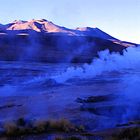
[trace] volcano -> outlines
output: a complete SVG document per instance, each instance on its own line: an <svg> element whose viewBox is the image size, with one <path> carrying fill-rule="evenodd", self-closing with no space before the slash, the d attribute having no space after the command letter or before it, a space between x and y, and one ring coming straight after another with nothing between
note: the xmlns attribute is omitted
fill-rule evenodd
<svg viewBox="0 0 140 140"><path fill-rule="evenodd" d="M123 55L123 50L129 47L137 46L137 44L123 41L117 39L106 33L98 28L84 27L79 27L75 29L70 29L65 27L59 26L55 24L50 21L43 19L37 20L33 19L28 21L16 20L15 21L5 25L0 24L0 60L17 61L35 61L59 63L60 62L72 62L79 63L86 62L90 63L93 59L93 58L98 57L98 52L104 50L109 49L110 53L114 52L118 52Z"/></svg>

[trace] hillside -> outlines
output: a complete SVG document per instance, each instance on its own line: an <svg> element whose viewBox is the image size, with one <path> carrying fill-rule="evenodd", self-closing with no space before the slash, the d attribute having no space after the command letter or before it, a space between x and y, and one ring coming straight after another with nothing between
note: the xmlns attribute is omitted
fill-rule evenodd
<svg viewBox="0 0 140 140"><path fill-rule="evenodd" d="M137 44L121 41L115 38L101 30L97 28L85 27L73 29L67 29L69 28L59 26L45 19L40 20L20 21L15 21L11 23L4 25L0 24L0 60L6 60L10 61L14 60L23 61L32 61L55 62L91 62L94 57L98 57L98 52L102 50L109 49L110 52L118 52L122 54L124 49L131 46L136 46Z"/></svg>

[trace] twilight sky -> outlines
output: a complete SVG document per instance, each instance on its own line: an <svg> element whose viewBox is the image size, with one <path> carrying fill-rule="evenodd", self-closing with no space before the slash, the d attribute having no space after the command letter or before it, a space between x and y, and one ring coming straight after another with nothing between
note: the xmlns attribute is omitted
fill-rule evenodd
<svg viewBox="0 0 140 140"><path fill-rule="evenodd" d="M43 18L51 21L58 25L65 26L69 28L82 27L84 26L97 27L108 33L113 36L119 39L133 42L140 43L140 0L0 0L0 23L4 23L3 24L14 21L15 19L19 20L20 19L22 20L39 19Z"/></svg>

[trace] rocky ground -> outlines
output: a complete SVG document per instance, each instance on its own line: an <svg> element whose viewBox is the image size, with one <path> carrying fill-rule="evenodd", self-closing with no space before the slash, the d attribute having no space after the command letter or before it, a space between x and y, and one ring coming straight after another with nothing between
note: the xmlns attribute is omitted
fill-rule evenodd
<svg viewBox="0 0 140 140"><path fill-rule="evenodd" d="M126 121L125 123L119 123L119 119L113 121L112 118L119 118L126 109L127 108L127 104L113 102L120 96L113 94L108 94L109 86L108 88L106 84L107 92L102 95L97 93L92 96L91 95L97 86L88 86L90 85L82 86L78 85L72 86L68 86L64 85L60 87L55 87L48 89L47 93L42 93L38 96L26 96L0 97L0 118L1 122L0 124L1 128L0 131L1 135L1 139L5 139L10 140L13 136L13 139L21 139L26 140L31 139L35 140L39 139L41 140L45 139L58 140L77 140L108 139L116 139L131 138L133 136L139 137L139 120ZM107 127L112 125L112 129L107 129L105 125L107 122ZM66 91L71 96L65 96ZM133 131L129 134L126 133L132 130ZM85 97L85 91L88 92ZM9 137L2 137L6 135ZM78 97L79 95L80 92L80 97Z"/></svg>

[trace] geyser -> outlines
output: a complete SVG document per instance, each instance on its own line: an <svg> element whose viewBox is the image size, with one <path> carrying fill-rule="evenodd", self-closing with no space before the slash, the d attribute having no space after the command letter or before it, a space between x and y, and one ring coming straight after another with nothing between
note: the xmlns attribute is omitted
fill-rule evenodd
<svg viewBox="0 0 140 140"><path fill-rule="evenodd" d="M140 48L138 47L130 47L123 51L123 55L121 55L118 53L112 53L110 54L108 50L102 51L98 53L99 57L100 58L94 58L91 64L84 64L80 67L70 67L64 72L59 75L51 77L53 78L51 79L55 79L57 82L62 83L68 80L76 77L77 78L83 79L94 78L94 77L103 73L106 72L116 71L121 72L126 69L136 69L140 67Z"/></svg>

